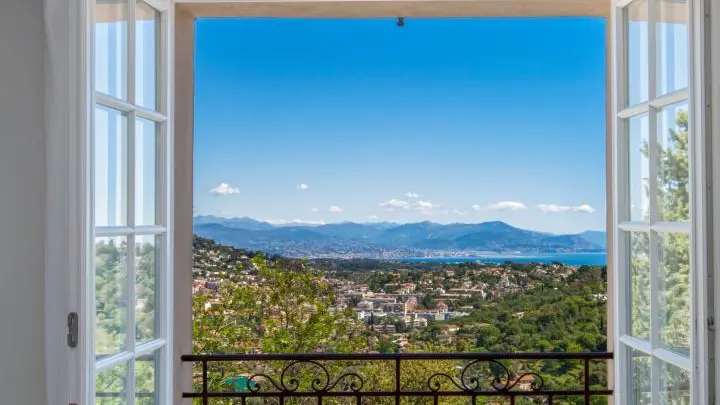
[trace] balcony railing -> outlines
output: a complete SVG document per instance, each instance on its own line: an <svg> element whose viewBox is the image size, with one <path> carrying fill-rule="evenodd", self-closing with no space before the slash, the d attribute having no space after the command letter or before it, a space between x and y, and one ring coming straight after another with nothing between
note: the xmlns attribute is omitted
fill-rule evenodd
<svg viewBox="0 0 720 405"><path fill-rule="evenodd" d="M259 403L272 403L281 405L304 398L321 405L323 401L336 403L377 404L442 403L451 398L466 398L470 404L596 404L597 399L613 395L607 384L607 361L612 359L612 353L577 353L545 352L541 353L463 353L331 354L327 353L291 354L183 355L181 361L193 363L194 392L183 392L183 398L194 398L197 404L231 403L245 405Z"/></svg>

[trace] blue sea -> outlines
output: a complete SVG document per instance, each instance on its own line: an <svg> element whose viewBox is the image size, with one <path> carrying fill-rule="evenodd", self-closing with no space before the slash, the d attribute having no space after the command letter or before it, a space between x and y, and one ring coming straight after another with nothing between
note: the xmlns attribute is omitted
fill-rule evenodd
<svg viewBox="0 0 720 405"><path fill-rule="evenodd" d="M403 258L398 260L407 262L448 263L479 262L484 263L502 263L509 261L520 263L546 263L559 262L568 265L581 265L606 266L607 256L604 252L602 253L574 253L560 254L516 256L510 255L476 256L478 257L446 257L424 258Z"/></svg>

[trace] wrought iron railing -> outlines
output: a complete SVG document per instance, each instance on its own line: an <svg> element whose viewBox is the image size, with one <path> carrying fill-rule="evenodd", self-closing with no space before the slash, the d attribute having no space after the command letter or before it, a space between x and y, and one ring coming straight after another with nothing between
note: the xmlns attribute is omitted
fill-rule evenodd
<svg viewBox="0 0 720 405"><path fill-rule="evenodd" d="M320 405L324 402L367 404L393 404L425 403L442 404L458 397L465 398L471 404L589 404L604 403L612 393L607 384L607 361L612 359L612 353L578 353L545 352L541 353L468 353L332 354L328 353L288 354L183 355L181 361L193 363L193 391L183 393L183 398L194 398L195 403L204 405L222 403L246 405L272 403L282 405L304 399Z"/></svg>

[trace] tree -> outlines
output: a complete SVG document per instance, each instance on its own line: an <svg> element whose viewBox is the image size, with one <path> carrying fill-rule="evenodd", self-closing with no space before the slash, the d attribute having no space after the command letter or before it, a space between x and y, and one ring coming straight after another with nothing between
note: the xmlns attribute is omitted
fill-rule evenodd
<svg viewBox="0 0 720 405"><path fill-rule="evenodd" d="M155 338L155 275L155 246L153 237L143 237L137 236L135 246L135 304L129 305L127 287L128 267L127 243L125 239L117 238L102 239L96 245L95 265L96 299L96 321L97 325L96 344L96 352L100 355L107 355L117 353L123 348L125 336L129 333L127 323L127 312L131 307L135 312L135 324L134 338L139 342L144 342ZM96 382L96 392L109 396L98 399L97 403L101 405L112 405L122 402L119 398L124 397L128 372L126 364L108 369L97 375ZM140 405L154 403L156 362L156 355L152 354L135 360L135 390L138 396L136 403Z"/></svg>
<svg viewBox="0 0 720 405"><path fill-rule="evenodd" d="M127 287L127 244L125 238L107 238L96 243L95 262L96 328L96 335L95 339L96 351L97 355L110 355L121 351L123 347L127 328L128 292Z"/></svg>
<svg viewBox="0 0 720 405"><path fill-rule="evenodd" d="M254 285L244 285L228 281L222 283L216 296L196 294L194 298L194 352L199 353L220 353L261 351L267 353L296 353L321 351L342 352L353 352L362 350L365 343L364 326L359 323L352 311L330 311L335 296L329 286L323 282L319 274L304 262L290 265L268 260L258 255L253 261L259 281Z"/></svg>
<svg viewBox="0 0 720 405"><path fill-rule="evenodd" d="M193 348L195 353L242 353L257 352L272 353L335 352L347 353L363 351L366 345L365 326L359 323L352 311L330 311L335 296L316 271L303 262L285 262L270 260L258 255L251 261L257 276L257 283L246 285L227 280L222 283L216 294L195 294L193 301ZM248 364L226 363L211 369L208 375L209 385L213 390L228 390L228 378L254 373L264 373L277 376L287 363L271 362L266 364ZM287 376L298 379L302 387L308 387L316 376L311 368L298 365L288 371ZM344 364L333 364L329 366L329 372L342 368Z"/></svg>
<svg viewBox="0 0 720 405"><path fill-rule="evenodd" d="M633 309L633 332L644 331L637 336L649 340L649 293L650 295L648 252L652 249L659 253L658 267L660 284L659 303L660 339L666 345L686 355L690 354L690 266L689 235L685 233L667 233L658 234L658 247L651 247L647 236L642 237L637 246L632 248L632 252L642 258L635 267L642 267L643 271L638 283L633 283L632 302L637 304L637 311ZM657 157L657 179L648 179L656 182L658 215L662 221L673 222L687 222L690 216L690 201L689 184L690 180L688 114L687 109L677 108L674 128L669 128L665 138L660 140ZM669 404L689 404L689 380L687 372L679 370L668 374L666 383L668 392L674 393L668 400ZM645 376L644 368L635 374L637 387L645 387ZM645 404L650 402L645 392L637 392L637 402ZM646 142L641 152L649 158L649 147ZM637 364L644 364L650 361L648 357L640 357ZM650 188L648 184L645 189L647 195ZM643 253L637 253L641 248ZM635 326L636 319L639 326Z"/></svg>
<svg viewBox="0 0 720 405"><path fill-rule="evenodd" d="M661 338L664 342L689 354L689 333L690 327L689 298L689 235L668 233L662 235L660 244L662 253L660 270L663 293L660 298L660 306L664 313L661 322ZM660 150L658 177L658 203L663 221L680 222L689 221L689 138L687 110L679 109L676 116L676 128L669 128L668 145Z"/></svg>

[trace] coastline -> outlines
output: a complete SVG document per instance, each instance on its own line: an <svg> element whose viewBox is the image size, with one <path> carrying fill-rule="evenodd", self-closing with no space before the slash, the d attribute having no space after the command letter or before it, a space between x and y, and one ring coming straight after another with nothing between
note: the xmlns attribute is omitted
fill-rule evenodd
<svg viewBox="0 0 720 405"><path fill-rule="evenodd" d="M548 255L481 255L470 257L414 257L390 259L391 261L408 262L434 262L457 263L471 262L492 263L503 263L507 261L519 263L541 263L548 264L554 262L559 262L568 265L582 265L605 266L607 263L607 252L581 252L579 253L547 254Z"/></svg>

